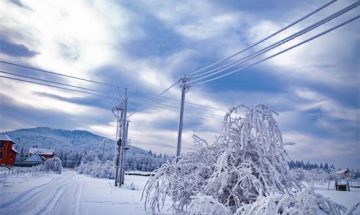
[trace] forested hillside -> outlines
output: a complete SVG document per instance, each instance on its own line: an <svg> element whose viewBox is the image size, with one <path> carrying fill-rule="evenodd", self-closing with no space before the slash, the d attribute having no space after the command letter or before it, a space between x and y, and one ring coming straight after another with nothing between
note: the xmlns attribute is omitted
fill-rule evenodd
<svg viewBox="0 0 360 215"><path fill-rule="evenodd" d="M28 151L30 147L35 147L53 149L55 150L55 154L61 159L64 167L73 168L79 166L81 162L85 163L94 162L100 162L113 161L115 148L115 142L113 140L81 130L71 130L56 129L45 127L36 127L38 128L22 129L4 133L8 135L16 142L15 148L20 152L16 159L20 162L28 156ZM169 156L157 154L133 146L127 151L126 158L126 170L133 170L152 171L171 158Z"/></svg>

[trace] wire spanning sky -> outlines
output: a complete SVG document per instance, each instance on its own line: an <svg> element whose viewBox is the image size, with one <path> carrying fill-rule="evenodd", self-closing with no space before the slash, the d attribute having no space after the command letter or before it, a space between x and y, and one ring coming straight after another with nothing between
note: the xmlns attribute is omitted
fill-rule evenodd
<svg viewBox="0 0 360 215"><path fill-rule="evenodd" d="M134 145L157 152L175 154L179 104L180 90L175 86L159 101L151 103L155 96L184 74L193 71L232 54L254 43L330 1L292 1L288 0L272 1L259 0L253 1L144 1L106 1L98 0L60 1L5 0L0 2L0 59L38 67L68 75L75 76L129 88L130 113L142 105L139 112L131 117L129 135ZM184 125L184 152L191 149L191 137L194 132L212 142L221 126L221 117L227 109L238 104L253 105L261 102L280 114L276 117L283 132L285 142L297 142L292 146L287 146L290 157L299 160L334 163L338 167L360 167L360 72L360 51L359 20L328 34L303 46L251 68L200 86L191 88L187 95L188 102L217 108L211 109L186 103ZM0 78L0 131L41 126L68 129L83 129L113 138L115 134L115 123L110 108L119 101L104 98ZM39 72L0 63L0 70L106 92L108 96L118 96L121 92L109 87ZM284 38L355 2L355 0L339 1L265 42L258 50ZM305 35L301 36L282 48L288 47L304 40L359 14L360 8L356 9ZM282 49L262 55L266 57Z"/></svg>

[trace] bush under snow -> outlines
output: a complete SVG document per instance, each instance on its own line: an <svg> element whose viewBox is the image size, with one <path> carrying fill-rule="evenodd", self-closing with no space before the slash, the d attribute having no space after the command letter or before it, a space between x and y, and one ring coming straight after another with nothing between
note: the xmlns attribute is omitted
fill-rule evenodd
<svg viewBox="0 0 360 215"><path fill-rule="evenodd" d="M150 207L154 213L163 206L167 197L171 200L174 213L201 214L253 214L257 212L261 214L302 214L299 207L305 204L307 212L317 209L336 214L344 209L340 206L332 204L311 192L301 192L301 187L289 172L288 159L283 143L281 133L273 116L274 112L263 105L257 105L252 107L239 106L231 109L224 119L224 124L220 135L214 144L210 145L204 140L194 135L194 141L197 147L195 151L186 154L156 170L154 175L149 179L144 189L145 207Z"/></svg>
<svg viewBox="0 0 360 215"><path fill-rule="evenodd" d="M37 168L40 171L49 171L54 172L60 174L61 174L62 168L62 164L61 159L57 157L52 157L54 158L48 159L41 165L35 167L33 168Z"/></svg>
<svg viewBox="0 0 360 215"><path fill-rule="evenodd" d="M346 211L346 208L330 200L325 198L318 194L314 193L313 189L309 189L292 195L282 195L277 193L271 194L265 197L261 195L254 203L245 205L239 208L235 214L241 215L242 214L283 214L300 215L307 214L311 215L313 214L317 214L321 211L330 214L335 215L339 215Z"/></svg>
<svg viewBox="0 0 360 215"><path fill-rule="evenodd" d="M83 161L76 169L78 173L83 174L89 175L94 177L103 178L114 179L115 177L114 167L113 162L108 160L104 162L102 162L98 160L94 161L85 163Z"/></svg>

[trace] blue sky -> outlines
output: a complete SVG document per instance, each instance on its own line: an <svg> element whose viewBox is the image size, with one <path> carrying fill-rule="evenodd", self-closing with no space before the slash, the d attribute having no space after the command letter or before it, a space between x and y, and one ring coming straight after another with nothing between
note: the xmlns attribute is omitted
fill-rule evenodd
<svg viewBox="0 0 360 215"><path fill-rule="evenodd" d="M108 1L95 0L63 1L59 0L49 1L6 0L0 2L0 59L39 67L62 73L115 84L129 88L130 112L136 110L145 101L151 101L155 95L177 80L182 74L193 71L232 54L250 45L304 15L325 4L328 1L267 1L263 0L249 1ZM360 92L359 61L360 51L359 20L294 50L246 70L201 86L191 88L187 95L188 102L215 107L223 111L186 104L183 150L191 150L192 141L191 137L194 132L212 142L220 129L223 115L230 107L240 104L251 105L262 103L270 107L280 115L276 117L286 142L297 142L295 146L286 146L292 159L334 163L338 167L360 167ZM45 126L68 129L85 129L114 139L115 125L110 109L117 101L8 80L0 78L0 131L29 127ZM178 111L157 104L161 103L179 107L180 89L176 87L169 91L161 101L145 105L131 119L129 135L134 145L157 152L175 154L178 117ZM336 2L324 10L262 44L258 49L277 41L354 2L350 0ZM0 64L1 70L34 76L104 91L111 95L118 95L117 91L102 86L76 81ZM295 40L298 42L350 18L359 13L358 8L349 13ZM279 50L290 45L284 45Z"/></svg>

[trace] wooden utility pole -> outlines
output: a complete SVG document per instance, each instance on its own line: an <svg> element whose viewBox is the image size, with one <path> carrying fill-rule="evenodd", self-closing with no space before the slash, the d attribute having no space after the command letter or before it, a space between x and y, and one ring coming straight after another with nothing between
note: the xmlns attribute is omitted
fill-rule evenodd
<svg viewBox="0 0 360 215"><path fill-rule="evenodd" d="M181 103L180 116L179 123L178 134L177 149L176 156L179 157L181 153L181 147L182 137L183 121L184 107L185 99L185 95L188 90L188 87L186 83L188 79L185 77L184 76L181 80L181 82L182 82L180 86L181 88Z"/></svg>
<svg viewBox="0 0 360 215"><path fill-rule="evenodd" d="M120 166L119 177L119 186L123 185L124 184L124 180L125 162L125 147L127 143L127 129L128 125L127 118L127 101L128 99L127 94L127 90L125 87L125 93L123 103L123 108L121 122L121 136L120 155Z"/></svg>
<svg viewBox="0 0 360 215"><path fill-rule="evenodd" d="M128 132L129 122L127 119L126 124L126 128L124 138L125 142L124 140L124 146L122 160L123 166L121 174L121 179L123 185L124 183L125 167L126 152L129 148L130 147L128 141Z"/></svg>
<svg viewBox="0 0 360 215"><path fill-rule="evenodd" d="M117 106L112 109L115 116L117 120L117 131L116 135L118 139L116 141L116 150L115 167L115 186L118 186L119 184L119 171L120 165L121 143L121 122L123 114L122 113L122 109L120 103L119 106Z"/></svg>
<svg viewBox="0 0 360 215"><path fill-rule="evenodd" d="M128 101L127 93L127 89L125 88L124 98L123 99L122 103L112 109L115 116L117 119L117 136L118 138L116 147L115 170L115 186L120 186L124 184L125 158L125 152L127 141L127 131L128 127L127 114L127 99Z"/></svg>
<svg viewBox="0 0 360 215"><path fill-rule="evenodd" d="M121 122L122 113L121 112L120 117L117 117L117 123L116 128L117 132L116 133L118 138L116 141L116 150L115 167L115 186L116 188L119 184L119 173L120 163L121 141L121 126L120 122ZM115 111L121 111L120 106L116 107L113 110L115 109Z"/></svg>

